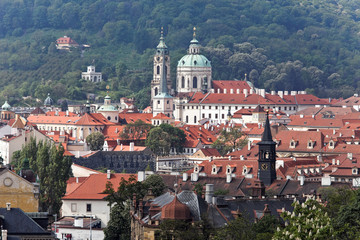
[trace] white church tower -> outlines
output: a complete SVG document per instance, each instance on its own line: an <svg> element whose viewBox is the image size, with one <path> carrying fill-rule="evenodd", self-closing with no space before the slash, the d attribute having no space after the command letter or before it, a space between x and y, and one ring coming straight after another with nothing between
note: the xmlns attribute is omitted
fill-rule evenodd
<svg viewBox="0 0 360 240"><path fill-rule="evenodd" d="M160 75L158 93L152 98L153 102L152 101L153 109L153 115L155 118L160 112L171 118L173 118L173 97L168 94L169 89L169 85L167 79L171 79L166 77L169 73L169 67L166 66L169 65L168 50L164 40L163 33L163 29L161 32L160 44L157 47L157 51L156 55L159 59L156 58L157 64L154 60L154 75ZM154 94L156 93L154 90ZM152 93L153 95L153 88Z"/></svg>
<svg viewBox="0 0 360 240"><path fill-rule="evenodd" d="M179 60L177 68L177 92L196 92L200 91L207 92L212 88L211 84L212 78L212 73L211 62L204 56L200 54L200 45L196 38L196 29L194 26L194 31L193 38L190 42L188 54L184 56Z"/></svg>
<svg viewBox="0 0 360 240"><path fill-rule="evenodd" d="M171 85L172 85L170 77L170 59L169 52L164 40L163 33L163 28L162 31L159 44L158 43L156 54L154 55L153 64L153 79L151 82L151 101L152 103L154 97L159 94L160 86L160 82L161 80L163 75L165 75L165 77L167 85L168 92L172 91L171 90ZM164 67L163 65L163 59L165 63Z"/></svg>

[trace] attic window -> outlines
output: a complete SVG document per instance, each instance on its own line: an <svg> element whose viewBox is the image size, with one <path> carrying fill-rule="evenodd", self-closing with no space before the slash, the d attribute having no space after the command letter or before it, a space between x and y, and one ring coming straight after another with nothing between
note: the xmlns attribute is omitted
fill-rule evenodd
<svg viewBox="0 0 360 240"><path fill-rule="evenodd" d="M197 61L195 59L194 64L195 65L197 65Z"/></svg>
<svg viewBox="0 0 360 240"><path fill-rule="evenodd" d="M290 143L290 148L295 148L296 144L297 143L293 140L291 140Z"/></svg>
<svg viewBox="0 0 360 240"><path fill-rule="evenodd" d="M182 61L183 66L185 63L185 61Z"/></svg>

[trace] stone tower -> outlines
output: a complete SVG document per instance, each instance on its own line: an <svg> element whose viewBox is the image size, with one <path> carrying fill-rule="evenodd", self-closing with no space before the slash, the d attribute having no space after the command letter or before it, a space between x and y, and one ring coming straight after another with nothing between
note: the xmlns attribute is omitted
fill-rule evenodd
<svg viewBox="0 0 360 240"><path fill-rule="evenodd" d="M170 69L170 59L169 52L164 40L163 34L163 30L162 28L161 34L160 41L157 47L156 53L155 53L153 61L153 79L151 82L151 102L153 102L153 100L154 96L158 95L158 94L160 90L160 82L164 73L166 81L167 88L167 92L170 92L171 88ZM163 67L163 59L165 63Z"/></svg>

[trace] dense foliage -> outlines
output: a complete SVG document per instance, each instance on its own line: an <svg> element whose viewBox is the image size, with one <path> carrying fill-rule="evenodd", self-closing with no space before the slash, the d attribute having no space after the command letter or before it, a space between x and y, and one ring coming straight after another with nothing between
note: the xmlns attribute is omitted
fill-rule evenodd
<svg viewBox="0 0 360 240"><path fill-rule="evenodd" d="M105 138L103 134L100 132L94 132L92 133L86 137L86 142L90 148L91 152L92 151L102 150L104 143Z"/></svg>
<svg viewBox="0 0 360 240"><path fill-rule="evenodd" d="M162 0L125 0L121 1L87 0L76 1L72 0L26 0L22 1L0 0L0 100L8 99L12 103L34 104L36 98L43 100L49 91L55 100L62 99L84 100L87 93L105 94L105 86L110 84L113 100L125 96L136 97L136 102L141 109L149 104L149 87L152 76L152 55L158 42L160 26L164 26L167 44L170 50L172 60L171 75L174 83L177 60L185 53L192 34L192 27L197 26L197 37L205 48L203 52L212 62L214 79L243 79L245 72L256 87L264 87L268 90L301 90L305 88L321 96L348 96L359 89L360 72L358 68L360 62L359 51L359 39L360 1L339 0L327 1L289 0L283 1L251 0L243 1L223 0L219 1L191 0L168 1ZM91 45L86 50L74 49L70 52L59 52L55 46L55 39L65 35L70 36L80 44ZM80 80L80 73L95 60L96 69L103 72L106 82L95 84ZM23 99L26 95L33 98Z"/></svg>
<svg viewBox="0 0 360 240"><path fill-rule="evenodd" d="M109 181L106 186L106 190L103 192L108 194L106 199L111 207L110 219L107 226L104 230L105 238L103 238L107 240L124 239L130 239L131 229L130 205L133 198L133 194L136 194L137 199L142 199L146 194L150 188L153 189L152 194L156 197L162 194L166 187L164 183L162 178L158 175L154 175L148 176L144 182L138 182L135 175L132 175L128 180L122 179L116 191Z"/></svg>
<svg viewBox="0 0 360 240"><path fill-rule="evenodd" d="M233 127L235 128L231 128L222 130L219 136L216 141L212 144L212 147L216 148L222 156L232 151L240 150L247 143L247 139L244 135L239 127Z"/></svg>
<svg viewBox="0 0 360 240"><path fill-rule="evenodd" d="M149 132L146 139L145 144L148 147L152 150L154 154L164 156L169 155L171 149L177 153L183 152L184 145L186 140L186 136L183 130L173 126L169 124L160 124L160 126L152 128Z"/></svg>
<svg viewBox="0 0 360 240"><path fill-rule="evenodd" d="M62 203L61 198L65 195L67 183L67 181L72 173L71 169L72 161L68 156L64 156L64 149L61 145L58 147L48 142L41 141L37 143L35 139L31 138L30 142L22 148L22 150L15 153L14 154L16 168L21 169L23 163L28 161L30 167L39 178L40 188L40 207L41 211L48 211L50 214L59 213Z"/></svg>

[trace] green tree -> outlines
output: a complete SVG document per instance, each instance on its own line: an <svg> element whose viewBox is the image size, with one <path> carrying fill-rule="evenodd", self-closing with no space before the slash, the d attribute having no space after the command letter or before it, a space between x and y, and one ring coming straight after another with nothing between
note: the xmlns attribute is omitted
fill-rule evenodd
<svg viewBox="0 0 360 240"><path fill-rule="evenodd" d="M331 239L334 233L334 230L330 218L322 205L314 199L308 198L304 203L300 203L295 200L293 204L294 209L292 213L287 211L281 214L286 224L282 229L278 228L276 233L274 234L273 239L276 240L297 239L308 240L319 239L317 240L326 239Z"/></svg>
<svg viewBox="0 0 360 240"><path fill-rule="evenodd" d="M166 188L166 186L161 176L156 174L151 174L153 175L148 176L143 183L146 186L143 186L147 189L151 188L154 195L155 196L159 196L163 193Z"/></svg>
<svg viewBox="0 0 360 240"><path fill-rule="evenodd" d="M168 155L170 151L171 145L170 138L169 134L164 131L163 131L161 127L155 127L150 130L146 139L145 145L151 149L154 154L159 155Z"/></svg>
<svg viewBox="0 0 360 240"><path fill-rule="evenodd" d="M226 129L222 130L219 136L212 146L218 150L221 155L224 155L232 151L241 149L247 142L247 140L241 130L241 128L236 127L234 128Z"/></svg>
<svg viewBox="0 0 360 240"><path fill-rule="evenodd" d="M104 139L105 139L104 135L100 132L94 132L87 136L86 141L86 142L89 146L91 151L94 151L101 150L104 144Z"/></svg>
<svg viewBox="0 0 360 240"><path fill-rule="evenodd" d="M130 228L131 230L131 220L129 216L130 208L130 201L128 201L127 204L121 205L123 204L116 204L111 208L110 219L107 225L107 226L104 230L105 238L103 239L108 240L125 240L130 239L131 235Z"/></svg>
<svg viewBox="0 0 360 240"><path fill-rule="evenodd" d="M280 222L277 218L272 215L265 215L257 222L253 225L253 230L256 234L256 240L268 240L272 239L273 236L278 226L279 227L280 226Z"/></svg>
<svg viewBox="0 0 360 240"><path fill-rule="evenodd" d="M145 139L148 133L152 127L152 125L144 122L141 120L139 119L134 122L135 123L130 123L126 125L123 131L120 135L121 138L124 139L134 141L138 141L142 139Z"/></svg>
<svg viewBox="0 0 360 240"><path fill-rule="evenodd" d="M61 145L57 147L49 142L42 142L36 143L36 139L31 138L29 143L23 147L20 153L19 161L23 163L25 159L28 159L30 167L40 179L40 208L44 211L48 211L50 214L59 213L62 203L61 198L65 195L67 182L72 173L71 170L72 160L68 156L64 156L64 149Z"/></svg>
<svg viewBox="0 0 360 240"><path fill-rule="evenodd" d="M214 237L214 240L221 240L225 239L234 240L242 240L255 239L256 235L256 234L253 230L252 225L248 220L241 216L239 216L239 217L232 221L226 226L218 230L217 231Z"/></svg>
<svg viewBox="0 0 360 240"><path fill-rule="evenodd" d="M186 136L183 130L173 126L169 124L162 124L161 123L160 128L170 136L170 147L176 151L178 153L179 153L183 152L183 148L186 140Z"/></svg>

